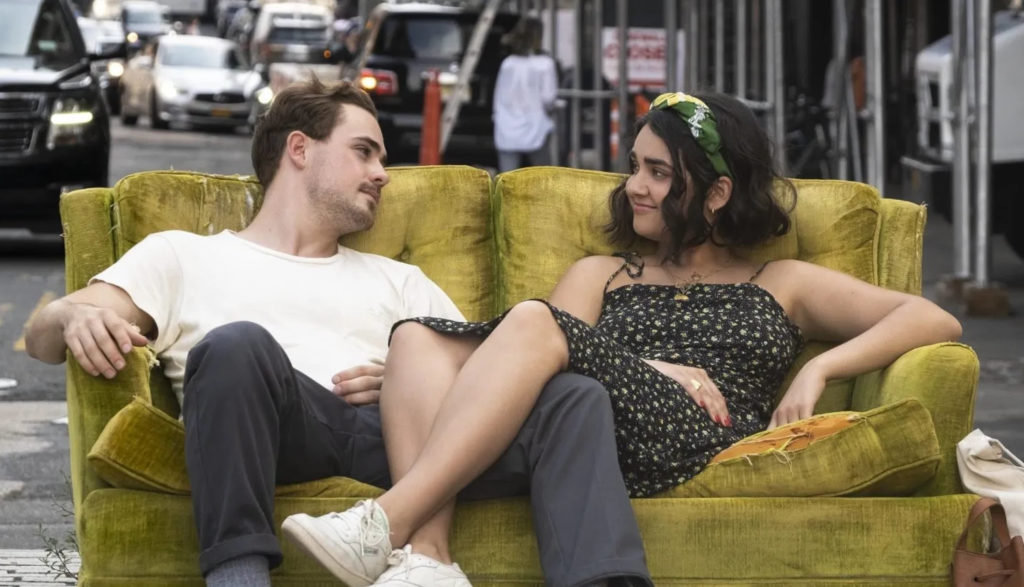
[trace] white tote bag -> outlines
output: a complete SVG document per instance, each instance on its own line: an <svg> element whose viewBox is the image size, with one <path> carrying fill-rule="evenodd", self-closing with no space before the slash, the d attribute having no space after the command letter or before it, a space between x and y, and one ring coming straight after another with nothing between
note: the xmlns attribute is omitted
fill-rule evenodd
<svg viewBox="0 0 1024 587"><path fill-rule="evenodd" d="M987 436L979 429L975 429L957 444L957 458L960 475L966 489L981 496L993 498L1002 504L1006 513L1007 525L1011 536L1024 535L1024 464L999 441Z"/></svg>

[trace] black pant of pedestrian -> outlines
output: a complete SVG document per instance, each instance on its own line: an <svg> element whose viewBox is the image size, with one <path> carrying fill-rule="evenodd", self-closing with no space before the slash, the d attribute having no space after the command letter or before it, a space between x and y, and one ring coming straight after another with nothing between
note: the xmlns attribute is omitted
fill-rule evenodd
<svg viewBox="0 0 1024 587"><path fill-rule="evenodd" d="M186 432L186 456L201 551L199 564L204 575L220 564L240 556L256 554L267 557L272 569L282 561L273 515L274 486L341 475L381 487L391 486L377 405L354 407L293 368L283 349L263 327L249 322L236 322L215 329L190 351L186 366L183 416ZM596 380L573 374L562 374L550 380L514 442L499 460L460 494L460 499L480 499L529 494L542 566L548 586L578 586L609 578L638 585L651 585L641 539L617 462L611 407L607 393Z"/></svg>

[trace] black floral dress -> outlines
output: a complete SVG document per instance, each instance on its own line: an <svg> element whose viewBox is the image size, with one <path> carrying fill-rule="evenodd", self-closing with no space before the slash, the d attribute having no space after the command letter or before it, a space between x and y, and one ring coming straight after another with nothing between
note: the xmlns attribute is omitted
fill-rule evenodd
<svg viewBox="0 0 1024 587"><path fill-rule="evenodd" d="M717 453L744 437L764 429L769 421L775 394L803 344L801 334L772 295L752 281L735 284L697 284L686 289L687 300L675 299L680 290L675 286L632 283L605 292L601 315L594 327L551 305L549 309L568 339L570 371L596 378L605 386L612 400L620 465L631 497L649 496L683 483L700 472ZM642 360L658 360L703 368L725 397L733 427L720 426L677 383ZM450 334L489 335L505 315L480 323L431 318L412 319L437 331ZM637 255L623 255L627 259L622 268L635 278L643 271Z"/></svg>

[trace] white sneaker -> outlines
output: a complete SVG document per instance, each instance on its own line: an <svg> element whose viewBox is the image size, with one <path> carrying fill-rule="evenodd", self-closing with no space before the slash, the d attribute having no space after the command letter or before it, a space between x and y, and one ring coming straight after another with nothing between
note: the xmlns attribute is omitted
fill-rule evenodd
<svg viewBox="0 0 1024 587"><path fill-rule="evenodd" d="M282 531L289 539L333 574L351 587L364 587L372 584L386 570L391 550L389 525L385 512L372 500L366 500L341 513L334 512L318 517L301 514L289 515L282 524Z"/></svg>
<svg viewBox="0 0 1024 587"><path fill-rule="evenodd" d="M456 563L445 564L425 555L412 553L412 545L407 545L402 549L393 551L388 558L389 567L373 585L395 587L472 587L466 575Z"/></svg>

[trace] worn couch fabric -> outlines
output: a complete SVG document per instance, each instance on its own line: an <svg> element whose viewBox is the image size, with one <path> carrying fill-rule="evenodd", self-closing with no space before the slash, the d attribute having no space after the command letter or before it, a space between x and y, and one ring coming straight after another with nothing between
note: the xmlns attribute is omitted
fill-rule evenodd
<svg viewBox="0 0 1024 587"><path fill-rule="evenodd" d="M956 473L955 445L971 428L979 363L968 346L949 343L913 350L883 370L849 380L830 383L816 411L869 410L913 398L930 416L940 462L910 497L658 497L633 501L644 536L655 585L850 584L946 585L954 545L974 496L964 493ZM461 166L392 169L374 229L346 239L344 244L417 264L449 293L469 319L482 319L525 297L546 296L564 269L582 255L612 251L599 228L607 220L606 197L620 175L555 168L528 168L490 178L485 172ZM178 408L168 385L145 350L136 350L115 380L89 377L72 362L68 363L68 411L76 527L82 554L81 585L202 585L190 502L180 476L158 476L160 490L140 489L130 479L151 460L180 458L176 450L125 439L175 426ZM150 172L128 176L112 188L79 190L62 197L68 290L77 289L151 231L175 228L206 234L244 226L259 206L262 191L252 179L174 172ZM867 185L834 181L799 181L793 231L754 254L762 259L794 257L825 265L890 288L919 293L924 208L884 198ZM459 507L453 535L454 555L478 586L542 584L526 498L464 504ZM276 517L343 509L379 490L341 478L279 488ZM284 564L273 573L275 585L336 585L324 571L286 544ZM86 456L97 446L133 467L114 466ZM828 347L811 342L796 366ZM97 444L113 418L133 433L116 432L114 424Z"/></svg>

